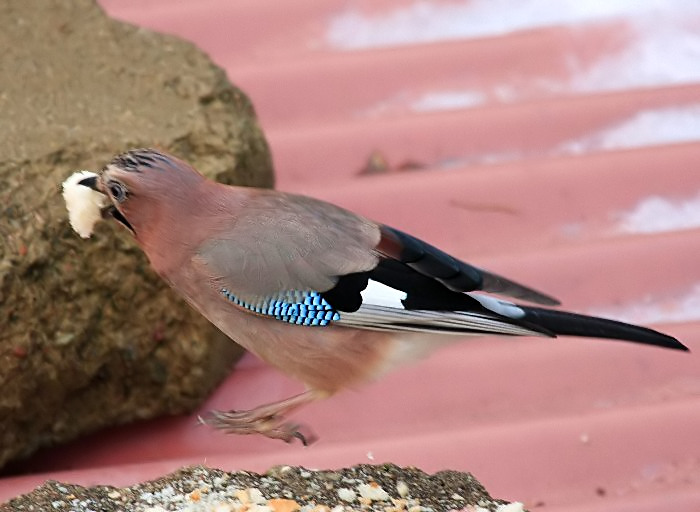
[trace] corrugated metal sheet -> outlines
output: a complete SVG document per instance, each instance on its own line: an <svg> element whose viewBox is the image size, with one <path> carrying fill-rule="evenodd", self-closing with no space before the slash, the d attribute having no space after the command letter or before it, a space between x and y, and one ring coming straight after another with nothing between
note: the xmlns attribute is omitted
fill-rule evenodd
<svg viewBox="0 0 700 512"><path fill-rule="evenodd" d="M656 326L678 337L700 352L700 6L679 1L547 1L543 0L399 1L299 0L287 3L264 0L102 0L113 16L188 38L207 51L252 98L272 146L280 188L327 199L420 236L465 259L555 294L570 308ZM495 338L466 341L370 386L312 406L296 415L322 438L308 450L258 438L223 436L195 424L195 417L165 419L113 430L43 454L34 460L35 475L11 478L0 484L0 497L8 497L51 477L85 483L131 483L195 462L230 469L264 470L277 463L330 468L367 461L409 464L431 471L448 468L472 471L495 496L521 501L534 510L590 512L700 510L700 363L697 356L612 342ZM241 408L280 398L300 388L296 384L249 357L203 408Z"/></svg>

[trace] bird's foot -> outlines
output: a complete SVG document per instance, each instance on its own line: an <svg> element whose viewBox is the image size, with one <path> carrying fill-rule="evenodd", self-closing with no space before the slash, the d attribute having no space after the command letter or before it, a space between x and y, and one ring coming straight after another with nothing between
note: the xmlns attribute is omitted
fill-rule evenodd
<svg viewBox="0 0 700 512"><path fill-rule="evenodd" d="M294 410L306 404L323 396L323 394L317 391L310 390L298 395L276 402L264 405L245 411L213 411L205 418L200 418L200 422L229 433L245 435L250 434L260 434L273 439L280 439L288 443L297 438L305 447L314 442L318 439L309 428L297 424L286 422L284 416Z"/></svg>
<svg viewBox="0 0 700 512"><path fill-rule="evenodd" d="M257 409L247 411L211 411L206 418L199 417L201 423L232 434L246 435L251 434L260 434L272 439L279 439L289 443L297 438L305 447L314 442L318 439L313 432L303 425L287 422L280 416L276 414L262 415Z"/></svg>

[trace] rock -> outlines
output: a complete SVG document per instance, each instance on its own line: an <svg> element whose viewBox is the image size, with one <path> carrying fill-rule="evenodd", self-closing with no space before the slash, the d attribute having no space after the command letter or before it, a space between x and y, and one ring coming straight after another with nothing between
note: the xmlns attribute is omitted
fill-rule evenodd
<svg viewBox="0 0 700 512"><path fill-rule="evenodd" d="M98 170L116 154L135 147L158 146L185 159L207 175L227 183L261 186L274 184L269 151L248 99L227 81L225 73L192 44L109 19L92 0L30 2L7 0L0 4L0 120L0 353L0 466L44 446L65 441L106 426L192 410L229 371L240 350L171 292L153 272L129 235L114 223L99 223L94 237L85 242L70 230L59 184L76 169Z"/></svg>
<svg viewBox="0 0 700 512"><path fill-rule="evenodd" d="M287 466L275 468L263 475L243 471L231 473L200 466L185 468L156 480L121 489L107 486L85 487L55 482L48 482L30 493L12 500L7 505L12 511L31 510L149 510L154 512L169 510L205 510L230 511L239 510L275 512L304 510L321 512L334 510L339 505L343 510L382 511L441 511L460 510L472 512L524 512L522 505L492 498L486 490L471 474L454 471L443 471L430 475L416 468L403 468L390 464L376 465L360 465L336 471L321 471Z"/></svg>

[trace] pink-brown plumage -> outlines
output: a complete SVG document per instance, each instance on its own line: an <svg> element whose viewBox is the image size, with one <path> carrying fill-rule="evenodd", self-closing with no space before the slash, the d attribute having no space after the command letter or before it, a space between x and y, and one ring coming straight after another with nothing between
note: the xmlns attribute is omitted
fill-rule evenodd
<svg viewBox="0 0 700 512"><path fill-rule="evenodd" d="M232 339L265 361L302 382L308 387L329 394L371 380L383 370L384 361L390 356L398 340L389 333L368 331L332 326L316 329L280 322L233 307L216 290L214 286L201 287L202 279L209 279L198 264L192 263L181 269L174 275L166 278L174 288L187 298L188 302Z"/></svg>
<svg viewBox="0 0 700 512"><path fill-rule="evenodd" d="M411 236L316 199L268 190L226 186L207 180L189 165L175 158L153 150L137 150L116 157L99 176L84 183L109 195L112 215L131 231L156 271L195 308L231 338L267 362L307 385L309 392L248 411L215 413L208 423L234 433L258 433L288 441L296 437L305 440L298 427L284 422L283 415L307 402L376 378L397 365L417 358L456 338L439 334L577 335L619 339L678 349L686 348L672 337L642 327L534 306L526 306L471 292L482 290L549 306L558 304L555 299L518 283L467 264Z"/></svg>

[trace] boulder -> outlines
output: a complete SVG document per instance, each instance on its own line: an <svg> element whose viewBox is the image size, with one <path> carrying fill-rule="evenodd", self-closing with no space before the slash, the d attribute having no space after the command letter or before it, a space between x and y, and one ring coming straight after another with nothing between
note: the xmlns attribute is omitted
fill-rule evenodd
<svg viewBox="0 0 700 512"><path fill-rule="evenodd" d="M0 466L44 446L65 441L106 426L192 410L228 372L241 350L183 302L157 277L129 234L113 222L99 223L92 239L82 240L70 229L60 191L60 183L76 169L98 170L116 154L135 147L159 147L186 160L208 176L227 183L256 186L273 186L273 171L268 148L249 100L204 53L188 42L109 19L93 0L27 2L23 0L4 0L0 6L0 120L0 385Z"/></svg>

